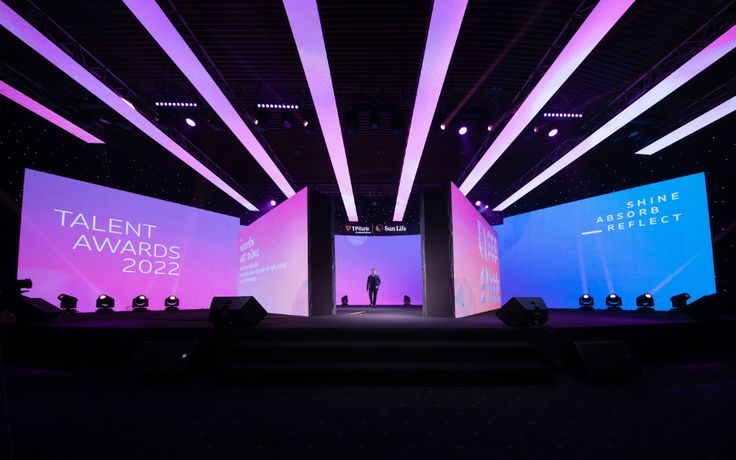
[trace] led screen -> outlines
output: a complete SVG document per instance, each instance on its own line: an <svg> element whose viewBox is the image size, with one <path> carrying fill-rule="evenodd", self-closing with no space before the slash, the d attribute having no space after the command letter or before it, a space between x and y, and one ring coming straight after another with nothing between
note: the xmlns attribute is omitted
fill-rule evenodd
<svg viewBox="0 0 736 460"><path fill-rule="evenodd" d="M408 295L413 305L422 305L422 276L421 235L378 236L335 235L335 259L336 293L338 299L347 294L351 305L365 305L369 303L366 284L371 268L375 267L381 279L381 284L377 297L377 305L402 305L404 295Z"/></svg>
<svg viewBox="0 0 736 460"><path fill-rule="evenodd" d="M655 308L665 310L671 307L669 297L686 291L694 298L715 292L714 268L710 235L708 207L704 175L700 173L505 218L503 225L496 227L499 236L501 262L504 275L502 284L505 300L512 296L542 296L550 308L577 308L578 299L584 292L594 296L597 307L604 307L605 296L612 292L621 296L625 307L634 307L636 297L646 292L654 294Z"/></svg>
<svg viewBox="0 0 736 460"><path fill-rule="evenodd" d="M79 298L79 311L93 311L96 297L103 293L113 296L118 310L130 309L132 297L142 294L148 296L152 309L162 309L165 296L176 295L181 299L181 308L207 308L213 295L234 295L237 254L234 248L235 237L240 226L237 218L27 169L25 175L21 222L18 270L18 278L31 278L34 286L29 295L56 303L56 297L62 292Z"/></svg>
<svg viewBox="0 0 736 460"><path fill-rule="evenodd" d="M309 316L308 293L308 266L307 189L305 188L241 231L238 236L238 250L239 266L237 286L238 295L246 295L255 296L268 312L304 316Z"/></svg>
<svg viewBox="0 0 736 460"><path fill-rule="evenodd" d="M501 292L497 236L494 230L453 183L451 189L452 258L453 268L455 304L455 317L463 317L499 308L501 304Z"/></svg>

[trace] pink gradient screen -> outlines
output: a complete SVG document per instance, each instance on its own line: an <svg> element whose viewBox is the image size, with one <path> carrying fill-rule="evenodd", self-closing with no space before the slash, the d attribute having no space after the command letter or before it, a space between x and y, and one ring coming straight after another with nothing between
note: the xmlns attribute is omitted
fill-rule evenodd
<svg viewBox="0 0 736 460"><path fill-rule="evenodd" d="M301 316L309 316L308 295L308 245L307 188L282 203L239 233L237 240L238 248L238 271L237 294L255 296L264 308L270 313L277 313Z"/></svg>
<svg viewBox="0 0 736 460"><path fill-rule="evenodd" d="M500 277L497 235L495 231L455 185L451 183L451 211L454 289L455 299L455 317L458 318L500 308L501 304Z"/></svg>
<svg viewBox="0 0 736 460"><path fill-rule="evenodd" d="M163 299L173 294L180 298L182 308L207 308L214 295L234 295L237 252L232 249L240 224L237 218L41 172L27 169L25 175L19 250L18 277L32 279L34 286L28 295L56 303L57 294L65 293L79 298L79 311L94 311L97 295L104 293L115 298L115 310L130 309L132 297L143 294L149 298L151 309L163 309Z"/></svg>
<svg viewBox="0 0 736 460"><path fill-rule="evenodd" d="M413 305L422 305L422 274L421 235L377 236L335 235L335 261L336 295L338 302L342 296L348 295L350 305L367 305L369 301L366 289L366 281L372 267L376 268L382 282L377 298L377 305L402 305L404 295L408 295Z"/></svg>

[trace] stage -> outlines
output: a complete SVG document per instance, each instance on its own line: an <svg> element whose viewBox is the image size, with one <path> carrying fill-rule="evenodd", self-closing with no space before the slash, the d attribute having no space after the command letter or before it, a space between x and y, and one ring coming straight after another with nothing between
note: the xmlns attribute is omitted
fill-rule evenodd
<svg viewBox="0 0 736 460"><path fill-rule="evenodd" d="M341 381L346 382L443 382L476 384L483 383L530 383L551 382L555 373L568 371L571 360L573 343L583 341L624 341L638 361L660 361L730 353L727 339L736 319L726 318L710 322L698 322L681 313L665 312L550 310L548 323L541 327L513 328L505 325L491 312L457 319L424 317L420 307L339 307L333 316L299 317L271 314L254 328L215 328L207 321L207 310L92 313L59 316L51 323L19 325L2 328L2 343L6 361L13 365L45 368L126 369L142 344L190 343L194 350L186 372L211 373L227 377L241 377L250 382L278 383L283 381L313 383Z"/></svg>

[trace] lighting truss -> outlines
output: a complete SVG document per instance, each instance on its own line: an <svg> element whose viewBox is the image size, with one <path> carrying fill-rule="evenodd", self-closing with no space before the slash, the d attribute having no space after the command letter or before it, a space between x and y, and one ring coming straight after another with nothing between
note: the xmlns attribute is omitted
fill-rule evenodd
<svg viewBox="0 0 736 460"><path fill-rule="evenodd" d="M155 0L123 0L125 4L182 72L263 169L288 198L296 193L286 178L226 97L187 44Z"/></svg>
<svg viewBox="0 0 736 460"><path fill-rule="evenodd" d="M614 117L572 149L519 189L503 202L494 208L494 211L502 211L514 203L564 168L583 155L645 111L686 83L736 47L736 26L732 26L727 31L674 71Z"/></svg>
<svg viewBox="0 0 736 460"><path fill-rule="evenodd" d="M96 144L104 144L104 142L52 110L1 80L0 81L0 93L7 98L34 113L87 143Z"/></svg>
<svg viewBox="0 0 736 460"><path fill-rule="evenodd" d="M332 165L349 222L358 222L358 217L350 175L334 93L318 9L315 0L284 0L285 9L304 71Z"/></svg>
<svg viewBox="0 0 736 460"><path fill-rule="evenodd" d="M666 135L642 149L636 152L636 154L645 155L651 155L677 142L687 136L731 113L736 111L736 95L722 103Z"/></svg>
<svg viewBox="0 0 736 460"><path fill-rule="evenodd" d="M125 100L113 91L21 17L3 2L0 1L0 24L10 32L74 80L163 147L250 211L257 211L258 209L194 157L175 142L135 109L132 104Z"/></svg>
<svg viewBox="0 0 736 460"><path fill-rule="evenodd" d="M398 190L393 220L398 221L403 220L407 205L440 95L462 22L467 5L467 0L434 0L433 7L417 91ZM467 131L467 127L460 130Z"/></svg>
<svg viewBox="0 0 736 460"><path fill-rule="evenodd" d="M488 171L563 84L618 21L634 2L634 0L601 0L595 7L527 97L460 186L460 190L467 195Z"/></svg>

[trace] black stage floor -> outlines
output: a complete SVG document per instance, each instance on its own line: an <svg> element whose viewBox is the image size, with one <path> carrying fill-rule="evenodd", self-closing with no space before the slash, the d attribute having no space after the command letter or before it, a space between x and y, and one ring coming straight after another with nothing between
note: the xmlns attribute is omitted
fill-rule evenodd
<svg viewBox="0 0 736 460"><path fill-rule="evenodd" d="M0 337L6 361L14 365L58 369L126 369L133 358L140 355L143 342L158 348L185 341L196 347L188 366L199 371L246 375L250 381L268 375L274 380L299 381L306 377L314 381L345 379L362 382L390 377L391 381L459 378L472 384L504 381L549 381L556 372L565 371L574 359L574 343L585 341L622 341L639 362L730 355L732 348L728 339L736 322L735 318L723 318L717 321L694 321L682 313L664 312L549 310L549 322L541 327L514 328L506 326L491 312L458 319L424 317L418 307L338 307L334 316L300 317L271 314L256 326L249 328L215 328L207 320L207 310L93 313L60 316L50 323L17 325L0 329Z"/></svg>

